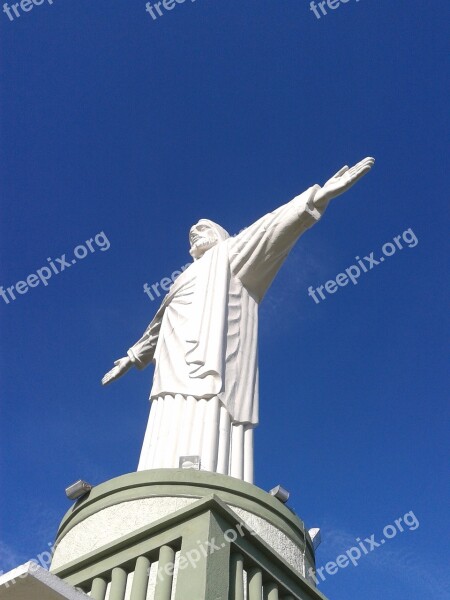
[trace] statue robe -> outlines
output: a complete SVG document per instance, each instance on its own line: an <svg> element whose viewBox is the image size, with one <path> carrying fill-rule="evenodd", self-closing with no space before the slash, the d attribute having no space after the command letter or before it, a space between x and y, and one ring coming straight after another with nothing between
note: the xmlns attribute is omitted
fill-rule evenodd
<svg viewBox="0 0 450 600"><path fill-rule="evenodd" d="M137 368L143 368L153 361L156 366L150 397L152 404L138 470L179 466L179 456L200 455L202 469L223 473L253 482L253 430L258 422L258 364L257 359L258 305L289 252L301 234L320 218L321 214L313 204L313 199L320 186L314 186L287 204L266 215L237 235L221 241L188 267L175 281L157 313L140 340L128 350L128 355Z"/></svg>

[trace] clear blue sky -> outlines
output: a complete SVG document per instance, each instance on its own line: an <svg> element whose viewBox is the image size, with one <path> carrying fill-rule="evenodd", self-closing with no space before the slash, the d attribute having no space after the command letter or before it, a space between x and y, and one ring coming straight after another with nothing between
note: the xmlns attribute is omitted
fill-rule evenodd
<svg viewBox="0 0 450 600"><path fill-rule="evenodd" d="M146 423L152 370L133 372L107 389L100 388L100 378L141 334L159 306L143 293L143 283L155 283L189 261L187 230L200 216L213 219L234 233L315 183L322 183L343 165L373 154L378 160L372 173L330 207L323 220L300 240L260 308L261 423L256 436L256 483L266 490L280 482L292 492L291 505L310 527L321 526L324 541L318 553L319 567L347 550L357 537L379 536L384 526L412 510L421 526L398 535L363 558L358 566L341 569L320 587L331 600L351 598L413 600L450 598L449 559L448 197L445 168L448 101L445 27L450 17L447 1L352 0L318 20L305 0L225 0L186 2L153 22L143 0L53 2L10 19L0 11L1 77L1 147L0 285L7 289L65 253L70 260L75 247L103 231L111 245L107 251L99 249L8 303L0 297L1 347L1 496L0 569L4 570L41 552L52 541L60 518L70 505L63 489L80 476L95 484L135 469ZM381 247L411 227L419 243L398 252L317 305L306 292L332 279L370 251L379 258Z"/></svg>

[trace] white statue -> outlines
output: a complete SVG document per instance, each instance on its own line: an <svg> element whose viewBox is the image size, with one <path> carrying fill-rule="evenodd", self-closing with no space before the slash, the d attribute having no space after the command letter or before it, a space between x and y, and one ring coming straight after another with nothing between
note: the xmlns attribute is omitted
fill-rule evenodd
<svg viewBox="0 0 450 600"><path fill-rule="evenodd" d="M233 238L218 224L203 219L191 228L189 236L191 246L190 253L194 261L175 281L154 318L139 341L128 350L128 356L117 360L113 369L104 376L102 383L106 384L120 377L133 366L143 370L152 361L156 366L150 395L151 411L139 463L138 470L158 468L178 468L180 456L201 456L201 469L226 474L253 483L253 431L258 422L258 368L257 359L258 305L294 244L302 234L322 216L330 200L345 192L371 169L375 159L368 157L352 168L344 167L322 187L315 185L280 208L266 215Z"/></svg>

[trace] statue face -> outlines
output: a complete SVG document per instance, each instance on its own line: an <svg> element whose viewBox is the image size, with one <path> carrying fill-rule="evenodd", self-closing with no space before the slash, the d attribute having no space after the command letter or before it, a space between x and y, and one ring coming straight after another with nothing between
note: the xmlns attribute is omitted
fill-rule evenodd
<svg viewBox="0 0 450 600"><path fill-rule="evenodd" d="M218 243L219 239L216 231L208 222L200 220L199 222L190 229L189 240L191 245L190 254L195 259L201 258L205 252Z"/></svg>

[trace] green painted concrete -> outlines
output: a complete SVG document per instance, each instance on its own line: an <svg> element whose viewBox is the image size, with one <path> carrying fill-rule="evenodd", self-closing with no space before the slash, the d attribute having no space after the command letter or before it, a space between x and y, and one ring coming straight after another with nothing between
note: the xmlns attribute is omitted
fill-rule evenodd
<svg viewBox="0 0 450 600"><path fill-rule="evenodd" d="M147 597L147 590L149 578L149 572L151 564L149 559L145 556L139 556L136 562L132 586L130 600L145 600Z"/></svg>
<svg viewBox="0 0 450 600"><path fill-rule="evenodd" d="M60 577L72 585L88 590L92 581L97 578L108 579L115 570L134 571L140 557L145 557L151 562L158 560L160 548L166 546L175 551L181 547L176 600L228 600L232 555L236 553L244 558L247 566L263 573L281 590L299 600L326 600L324 596L297 573L262 540L243 527L242 532L232 543L227 542L224 534L232 528L239 530L240 521L236 514L217 496L212 495L172 514L168 517L139 530L54 571ZM213 541L219 549L213 553L199 552L199 542ZM196 557L195 564L189 558ZM184 558L184 569L180 567Z"/></svg>
<svg viewBox="0 0 450 600"><path fill-rule="evenodd" d="M311 541L300 518L274 497L256 486L235 478L210 472L178 469L156 469L127 474L94 487L88 495L76 503L65 515L58 531L57 542L73 527L88 517L108 507L127 501L151 497L162 497L166 496L196 498L204 498L215 494L224 502L248 511L268 521L283 532L297 544L303 546L305 537L310 560L314 562L314 553Z"/></svg>
<svg viewBox="0 0 450 600"><path fill-rule="evenodd" d="M106 595L107 585L107 581L102 578L95 578L92 585L91 592L91 597L95 600L104 600Z"/></svg>

